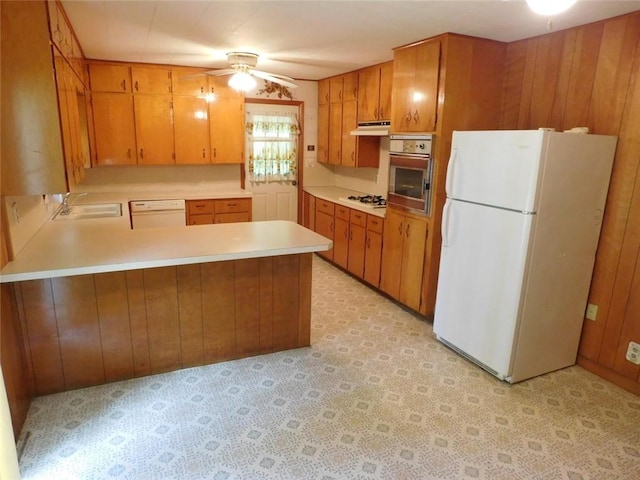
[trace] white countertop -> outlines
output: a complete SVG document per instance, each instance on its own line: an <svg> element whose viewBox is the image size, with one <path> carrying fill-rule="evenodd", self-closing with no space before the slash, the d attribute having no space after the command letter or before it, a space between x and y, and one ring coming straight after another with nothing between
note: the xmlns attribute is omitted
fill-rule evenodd
<svg viewBox="0 0 640 480"><path fill-rule="evenodd" d="M357 201L343 200L349 196L362 196L368 194L361 192L355 191L339 187L325 186L321 187L304 187L304 191L318 198L319 198L354 209L383 218L386 216L386 208L373 208Z"/></svg>
<svg viewBox="0 0 640 480"><path fill-rule="evenodd" d="M91 203L122 203L122 217L47 221L14 259L5 266L0 273L0 283L147 268L303 253L328 250L333 245L330 240L293 222L275 221L172 227L130 229L128 200L153 198L150 196L122 192L118 193L94 193L79 197L72 195L70 204ZM166 191L157 198L167 198ZM210 195L198 198L216 198ZM230 195L221 195L217 198L225 198ZM180 194L174 198L186 198Z"/></svg>

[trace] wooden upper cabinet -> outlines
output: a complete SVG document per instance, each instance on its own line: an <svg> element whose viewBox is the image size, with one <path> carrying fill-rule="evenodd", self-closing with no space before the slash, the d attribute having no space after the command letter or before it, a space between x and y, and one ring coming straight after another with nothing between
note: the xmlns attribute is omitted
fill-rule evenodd
<svg viewBox="0 0 640 480"><path fill-rule="evenodd" d="M322 103L318 105L318 123L317 144L318 148L317 157L317 161L323 163L329 163L329 146L330 124L330 105L327 103ZM328 96L328 89L327 94Z"/></svg>
<svg viewBox="0 0 640 480"><path fill-rule="evenodd" d="M244 98L239 93L232 96L227 96L222 93L216 92L216 96L209 104L209 119L211 150L211 163L244 163L244 145L245 141L244 130L245 119L244 106Z"/></svg>
<svg viewBox="0 0 640 480"><path fill-rule="evenodd" d="M438 92L438 83L440 64L440 40L433 40L415 45L394 50L391 131L396 132L430 132L435 130Z"/></svg>
<svg viewBox="0 0 640 480"><path fill-rule="evenodd" d="M331 103L329 107L329 138L328 159L328 163L338 165L342 163L342 137L343 133L342 128L342 108L343 106L341 102Z"/></svg>
<svg viewBox="0 0 640 480"><path fill-rule="evenodd" d="M319 105L328 104L330 103L330 81L326 79L318 81L318 101Z"/></svg>
<svg viewBox="0 0 640 480"><path fill-rule="evenodd" d="M175 140L175 164L189 164L210 163L210 147L208 113L209 108L206 99L193 96L179 96L173 95L174 132Z"/></svg>
<svg viewBox="0 0 640 480"><path fill-rule="evenodd" d="M131 86L131 75L129 66L102 64L89 64L89 70L91 90L95 92L114 92L129 93L132 91Z"/></svg>
<svg viewBox="0 0 640 480"><path fill-rule="evenodd" d="M353 136L349 133L357 127L357 102L352 100L343 102L342 107L342 118L341 129L342 133L341 146L341 164L347 166L356 166L356 144L357 136Z"/></svg>
<svg viewBox="0 0 640 480"><path fill-rule="evenodd" d="M343 99L343 77L342 76L338 77L330 78L329 83L330 87L329 92L330 103L341 103Z"/></svg>
<svg viewBox="0 0 640 480"><path fill-rule="evenodd" d="M175 95L185 95L199 97L203 97L209 92L208 87L208 75L202 73L202 70L185 68L175 68L171 70L172 88L172 93Z"/></svg>
<svg viewBox="0 0 640 480"><path fill-rule="evenodd" d="M94 115L95 144L94 165L133 165L137 164L136 145L133 99L131 95L124 95L119 93L99 92L92 92L91 99Z"/></svg>
<svg viewBox="0 0 640 480"><path fill-rule="evenodd" d="M135 127L137 148L138 164L174 164L174 136L172 120L171 95L134 95Z"/></svg>
<svg viewBox="0 0 640 480"><path fill-rule="evenodd" d="M342 102L352 101L358 101L358 77L357 73L350 73L342 76L343 77L342 98Z"/></svg>
<svg viewBox="0 0 640 480"><path fill-rule="evenodd" d="M391 91L393 67L392 61L387 63L363 69L358 72L358 122L367 122L389 120L391 112Z"/></svg>
<svg viewBox="0 0 640 480"><path fill-rule="evenodd" d="M170 94L172 90L171 77L171 69L140 67L133 66L131 70L132 90L134 94L142 93L143 94Z"/></svg>
<svg viewBox="0 0 640 480"><path fill-rule="evenodd" d="M0 191L2 195L32 195L63 192L67 191L56 90L46 2L3 2L0 9L2 34L1 51L2 64L0 79L2 85L0 102L2 123L1 134Z"/></svg>

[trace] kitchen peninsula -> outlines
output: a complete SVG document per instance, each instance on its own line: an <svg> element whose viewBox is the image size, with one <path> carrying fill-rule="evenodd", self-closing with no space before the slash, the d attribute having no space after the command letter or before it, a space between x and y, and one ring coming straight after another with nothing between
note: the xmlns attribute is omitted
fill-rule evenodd
<svg viewBox="0 0 640 480"><path fill-rule="evenodd" d="M311 278L311 253L331 248L331 241L293 222L273 221L141 229L131 230L129 222L127 201L122 201L123 216L119 217L93 218L47 222L16 257L0 273L0 282L12 284L23 327L28 363L32 371L37 395L45 394L226 360L306 346L310 344ZM82 198L82 203L113 201L108 195L92 194Z"/></svg>

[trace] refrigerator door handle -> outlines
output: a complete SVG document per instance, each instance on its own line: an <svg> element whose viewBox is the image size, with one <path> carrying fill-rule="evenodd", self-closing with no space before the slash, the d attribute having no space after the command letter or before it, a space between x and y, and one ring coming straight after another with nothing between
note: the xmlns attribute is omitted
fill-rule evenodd
<svg viewBox="0 0 640 480"><path fill-rule="evenodd" d="M449 160L447 167L446 180L445 187L445 191L447 195L451 195L452 191L454 170L454 165L457 154L457 148L452 148Z"/></svg>
<svg viewBox="0 0 640 480"><path fill-rule="evenodd" d="M443 241L442 243L442 247L449 247L449 231L450 215L451 203L448 199L444 205L442 225L442 237Z"/></svg>

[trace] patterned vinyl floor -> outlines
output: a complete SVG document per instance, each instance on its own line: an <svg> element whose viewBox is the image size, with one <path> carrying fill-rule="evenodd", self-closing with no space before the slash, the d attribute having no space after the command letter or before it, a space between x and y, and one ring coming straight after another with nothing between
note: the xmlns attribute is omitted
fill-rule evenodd
<svg viewBox="0 0 640 480"><path fill-rule="evenodd" d="M315 479L319 480L342 479L640 479L640 398L576 366L511 386L499 381L437 342L430 324L420 320L316 256L313 266L312 347L218 364L37 398L29 413L20 441L25 442L20 462L23 479Z"/></svg>

